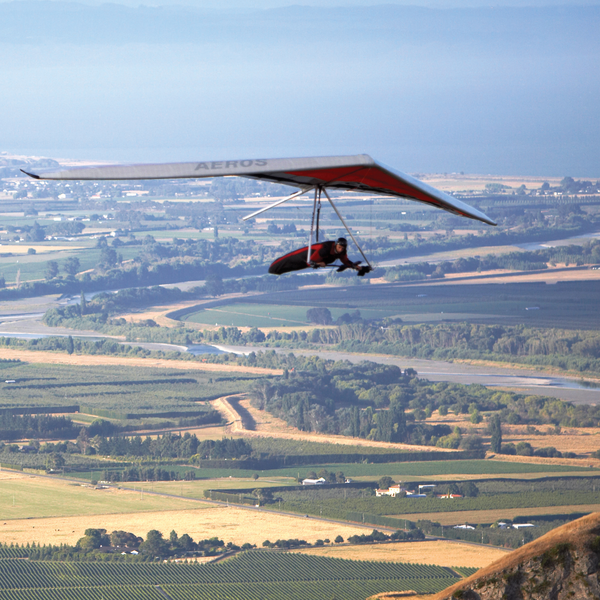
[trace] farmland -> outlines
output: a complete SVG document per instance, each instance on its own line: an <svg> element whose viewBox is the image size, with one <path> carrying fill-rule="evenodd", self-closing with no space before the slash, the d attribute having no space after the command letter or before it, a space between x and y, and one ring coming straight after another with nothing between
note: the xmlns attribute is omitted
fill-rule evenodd
<svg viewBox="0 0 600 600"><path fill-rule="evenodd" d="M437 522L444 526L453 526L467 523L472 524L491 524L499 519L499 509L488 510L460 511L421 513L415 513L411 515L410 519L415 521L426 520ZM574 519L582 515L600 511L600 503L589 504L542 507L509 509L503 508L500 515L502 519L514 520L518 518L525 519L532 517L543 516L551 517L557 514L566 519L571 515Z"/></svg>
<svg viewBox="0 0 600 600"><path fill-rule="evenodd" d="M559 512L556 507L596 504L598 499L597 492L536 492L495 496L480 496L476 498L464 498L450 502L442 498L400 499L380 498L375 501L371 498L337 499L317 499L320 513L332 518L339 518L347 512L363 512L401 517L421 513L476 511L495 511L499 514L504 510L519 509L523 512L531 508L552 507L554 512ZM281 502L282 509L302 513L315 510L315 499L305 500L292 500ZM281 494L285 497L286 493Z"/></svg>
<svg viewBox="0 0 600 600"><path fill-rule="evenodd" d="M491 562L505 555L508 551L504 549L469 545L458 542L434 541L424 541L422 542L410 542L391 544L376 544L332 546L301 549L296 552L313 556L326 556L334 558L390 562L429 563L441 566L452 567L458 565L467 565L478 568L486 566Z"/></svg>
<svg viewBox="0 0 600 600"><path fill-rule="evenodd" d="M39 563L9 559L0 562L0 598L15 598L26 600L67 597L74 600L102 597L108 599L119 598L162 599L161 587L171 598L207 600L231 598L254 600L268 598L295 599L300 592L305 599L316 600L334 594L341 594L349 600L363 600L366 596L391 589L404 590L412 589L422 593L438 591L460 579L463 574L449 568L427 565L377 563L288 554L276 554L255 552L243 554L218 564L134 564L130 565L79 563ZM474 570L468 569L466 575Z"/></svg>
<svg viewBox="0 0 600 600"><path fill-rule="evenodd" d="M216 536L235 545L301 537L309 542L368 533L374 526L402 528L401 520L480 524L471 541L482 541L498 518L548 517L539 530L560 518L600 508L593 480L599 462L589 454L597 449L598 427L583 418L565 424L546 406L542 425L523 410L518 415L506 401L477 405L476 390L440 389L417 395L417 380L395 391L409 426L422 433L403 444L378 436L378 428L393 405L387 384L338 374L341 389L356 389L356 407L373 418L362 428L323 426L330 404L320 410L298 401L297 411L312 412L312 431L305 420L296 426L248 403L256 379L275 395L278 382L312 370L328 377L325 365L271 363L268 370L226 355L220 359L166 360L165 356L114 356L26 350L14 347L0 347L0 359L21 359L23 363L0 363L2 378L0 409L80 406L82 413L71 413L79 428L105 418L106 431L34 452L26 439L3 445L0 463L48 468L62 456L71 481L2 470L0 481L1 543L74 544L90 526L145 535L152 529L187 533L197 539ZM54 298L5 301L4 314L39 311L84 292L166 284L192 290L172 305L154 306L135 293L95 311L70 306L101 335L115 336L115 340L235 344L214 326L240 327L245 336L255 326L271 336L258 344L319 350L333 346L306 318L309 308L328 308L333 319L356 325L356 339L347 338L347 352L383 351L369 344L370 336L411 323L435 323L441 334L402 356L431 356L451 334L449 327L466 320L465 336L474 336L474 325L489 325L481 337L483 350L500 326L531 326L545 345L549 328L586 332L584 352L594 353L593 332L600 328L597 272L546 270L539 277L562 281L557 285L513 281L530 275L474 281L485 273L448 272L444 279L409 284L330 277L331 287L291 288L325 281L325 277L252 279L276 256L300 243L295 235L269 234L269 222L252 223L242 232L237 219L248 208L242 200L216 204L202 189L184 190L203 201L181 206L182 196L147 195L142 209L137 200L106 194L98 204L86 197L59 215L2 215L6 230L0 267L8 285L3 299L36 293L32 280ZM164 599L163 592L174 600L364 598L380 591L411 589L421 593L436 592L471 571L457 567L486 565L505 550L444 541L352 545L330 543L305 549L298 555L253 551L213 565L0 561L0 599ZM373 228L361 232L368 252L378 261L441 261L519 251L518 243L530 237L528 217L537 222L534 239L594 232L597 201L589 201L571 224L572 200L562 199L559 211L551 198L539 198L544 214L527 212L539 199L507 194L504 199L476 200L507 212L496 239L476 227L456 230L454 217L434 218L417 205L342 197L340 203L359 223L374 210ZM489 421L494 413L502 416L503 443L532 443L531 452L549 446L578 456L560 459L488 453L486 459L380 463L374 455L422 448L448 454L473 435L481 457L490 443ZM174 438L193 431L200 440L217 440L225 434L246 438L252 449L231 457L168 451L166 442L150 454L129 454L101 437L155 433L161 429ZM371 491L384 475L408 484L474 481L481 491L477 498L376 498ZM58 219L85 218L84 234L60 242L32 241L31 230L36 220L49 231ZM291 492L295 480L325 470L355 479L352 485ZM153 471L146 482L124 477L118 486L97 490L90 482L133 469ZM246 392L239 403L255 420L255 430L243 428L221 398ZM285 469L229 468L273 457L286 457ZM229 429L212 421L204 426L185 419L213 413L216 407L232 425ZM228 506L204 502L206 490L233 491ZM192 481L160 481L160 470L197 477ZM278 226L296 221L296 207L280 211ZM161 316L176 309L189 327ZM331 455L365 454L352 463ZM296 341L277 337L274 329L294 333ZM238 496L263 506L234 506ZM89 237L114 229L113 240ZM488 182L467 179L469 185L482 190ZM76 257L79 261L75 275L66 269ZM458 426L463 440L449 440ZM349 394L339 402L342 409L350 406ZM505 475L511 482L484 482ZM505 543L490 534L487 543ZM566 282L576 275L590 281ZM460 189L452 176L447 186ZM591 374L588 362L580 377ZM338 232L326 222L330 235Z"/></svg>
<svg viewBox="0 0 600 600"><path fill-rule="evenodd" d="M139 493L114 488L106 489L95 489L91 486L63 480L55 480L50 477L39 477L2 470L0 481L0 504L3 508L3 519L39 519L57 517L95 515L181 509L201 509L208 505L192 503L183 499L172 499L155 495L148 495L141 497Z"/></svg>
<svg viewBox="0 0 600 600"><path fill-rule="evenodd" d="M351 298L345 294L343 288L334 294L328 289L309 289L291 292L278 292L256 298L247 298L242 301L243 311L238 309L236 299L228 305L218 307L222 315L238 312L248 313L254 326L274 327L269 313L274 316L276 311L281 310L281 317L296 321L305 321L306 309L313 307L327 307L333 315L360 310L365 317L377 305L377 309L370 318L375 317L417 315L422 318L436 315L444 320L467 320L473 322L498 323L509 324L514 323L548 327L595 329L600 326L600 318L594 309L594 300L597 296L600 283L596 281L583 282L567 282L556 285L547 285L543 283L506 283L499 294L497 284L478 283L466 286L448 282L441 286L429 285L425 286L396 284L356 286L346 289L352 291ZM526 307L540 305L540 311L525 311ZM572 307L574 301L578 310L564 310L568 306ZM222 319L221 324L231 325L232 321ZM203 322L214 325L214 321L207 318ZM285 326L298 326L298 323L289 323Z"/></svg>
<svg viewBox="0 0 600 600"><path fill-rule="evenodd" d="M310 471L318 471L325 469L331 472L342 471L346 476L359 480L372 481L380 477L388 475L395 478L428 479L434 477L441 479L470 479L482 476L488 477L506 475L528 479L543 477L548 475L573 474L585 476L590 470L580 466L549 465L530 463L514 463L510 462L465 460L451 461L431 461L371 464L365 463L330 463L324 462L305 465L264 470L258 469L229 468L225 467L218 468L198 467L194 469L197 479L216 480L227 478L234 481L239 478L246 481L256 474L262 479L269 480L283 478L291 482L299 476L303 477ZM90 470L95 471L96 476L101 469L95 463L90 463L90 467L73 476L90 478ZM205 483L196 481L190 483L204 489ZM237 487L245 487L244 482ZM491 465L487 470L487 465Z"/></svg>
<svg viewBox="0 0 600 600"><path fill-rule="evenodd" d="M306 318L306 307L302 305L286 305L237 302L229 305L206 309L186 315L183 319L187 322L198 323L208 325L218 325L242 327L269 327L273 328L306 326L310 325ZM395 309L378 309L371 308L361 310L362 317L378 319L395 315ZM334 321L348 310L341 307L330 309Z"/></svg>
<svg viewBox="0 0 600 600"><path fill-rule="evenodd" d="M167 535L173 528L182 536L185 532L196 540L216 536L225 541L241 545L245 543L255 544L260 547L265 540L292 539L299 536L311 543L324 538L334 539L338 534L346 538L352 535L364 533L365 529L353 524L330 523L302 516L281 514L231 506L217 506L202 502L161 497L161 502L153 505L152 495L132 492L126 492L137 501L138 511L124 512L131 504L126 504L122 513L116 505L113 513L88 514L84 516L85 505L79 512L81 516L11 519L2 522L0 535L3 542L25 544L33 542L44 544L75 544L82 536L91 523L108 531L123 530L145 537L148 531L156 529Z"/></svg>
<svg viewBox="0 0 600 600"><path fill-rule="evenodd" d="M39 363L15 363L4 367L4 378L16 380L15 384L2 384L2 397L1 408L21 407L82 405L91 409L144 414L178 412L197 412L204 408L200 403L228 393L243 391L251 378L240 372L209 373L195 368L196 364L173 361L162 361L173 368L167 370L153 361L141 361L146 367L141 372L134 361L101 356L72 357L73 365L43 363L44 356L37 357L35 352L29 352ZM50 359L62 355L52 353ZM85 358L93 359L85 366ZM126 401L127 411L123 410ZM17 350L12 356L19 355ZM178 369L179 365L186 369Z"/></svg>

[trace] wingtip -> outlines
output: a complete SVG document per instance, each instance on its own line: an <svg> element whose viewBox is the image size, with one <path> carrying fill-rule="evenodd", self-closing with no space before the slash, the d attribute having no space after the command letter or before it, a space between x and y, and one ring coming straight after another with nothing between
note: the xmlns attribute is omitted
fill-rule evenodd
<svg viewBox="0 0 600 600"><path fill-rule="evenodd" d="M41 178L37 175L33 173L28 172L22 169L20 169L24 174L35 179L39 179Z"/></svg>

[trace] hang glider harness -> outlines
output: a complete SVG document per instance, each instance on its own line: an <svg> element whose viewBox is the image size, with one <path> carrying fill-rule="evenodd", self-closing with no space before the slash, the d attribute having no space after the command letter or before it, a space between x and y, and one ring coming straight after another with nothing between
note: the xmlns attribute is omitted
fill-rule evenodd
<svg viewBox="0 0 600 600"><path fill-rule="evenodd" d="M322 194L324 194L330 204L367 264L366 268L362 266L359 273L361 276L373 270L374 268L367 258L360 245L349 228L335 205L328 194L324 187L318 185L315 190L312 213L307 256L307 264L314 266L311 262L313 239L315 244L319 243L321 205ZM339 273L349 268L344 265L326 265L326 267L335 268ZM356 266L363 261L359 261Z"/></svg>
<svg viewBox="0 0 600 600"><path fill-rule="evenodd" d="M362 248L346 223L338 209L327 192L325 185L317 185L306 188L272 204L242 218L244 222L260 214L311 191L314 189L314 196L307 256L307 264L311 266L312 246L319 242L320 222L320 216L322 204L322 195L324 195L338 217L366 263L366 266L361 267L359 275L363 275L375 269L366 256ZM348 267L336 265L327 265L327 267L337 269L339 273Z"/></svg>

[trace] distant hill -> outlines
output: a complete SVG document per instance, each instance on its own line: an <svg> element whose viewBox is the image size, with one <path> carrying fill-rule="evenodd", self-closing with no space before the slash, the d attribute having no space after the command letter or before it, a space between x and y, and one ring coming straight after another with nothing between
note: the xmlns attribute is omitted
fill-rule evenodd
<svg viewBox="0 0 600 600"><path fill-rule="evenodd" d="M600 585L598 580L600 557L600 513L593 513L585 517L556 529L491 564L462 581L429 598L433 600L461 599L466 600L547 600L588 600L600 598Z"/></svg>

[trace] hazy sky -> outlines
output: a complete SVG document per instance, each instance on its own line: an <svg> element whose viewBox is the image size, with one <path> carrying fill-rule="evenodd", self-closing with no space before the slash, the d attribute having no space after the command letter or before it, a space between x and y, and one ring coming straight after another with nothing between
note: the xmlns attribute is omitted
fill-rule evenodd
<svg viewBox="0 0 600 600"><path fill-rule="evenodd" d="M600 5L569 2L481 2L454 1L451 10L434 1L377 5L369 1L319 0L308 6L290 6L283 0L234 0L218 11L214 2L145 2L95 3L23 2L0 2L0 150L58 157L75 157L132 162L367 153L405 172L466 172L549 175L600 178Z"/></svg>

